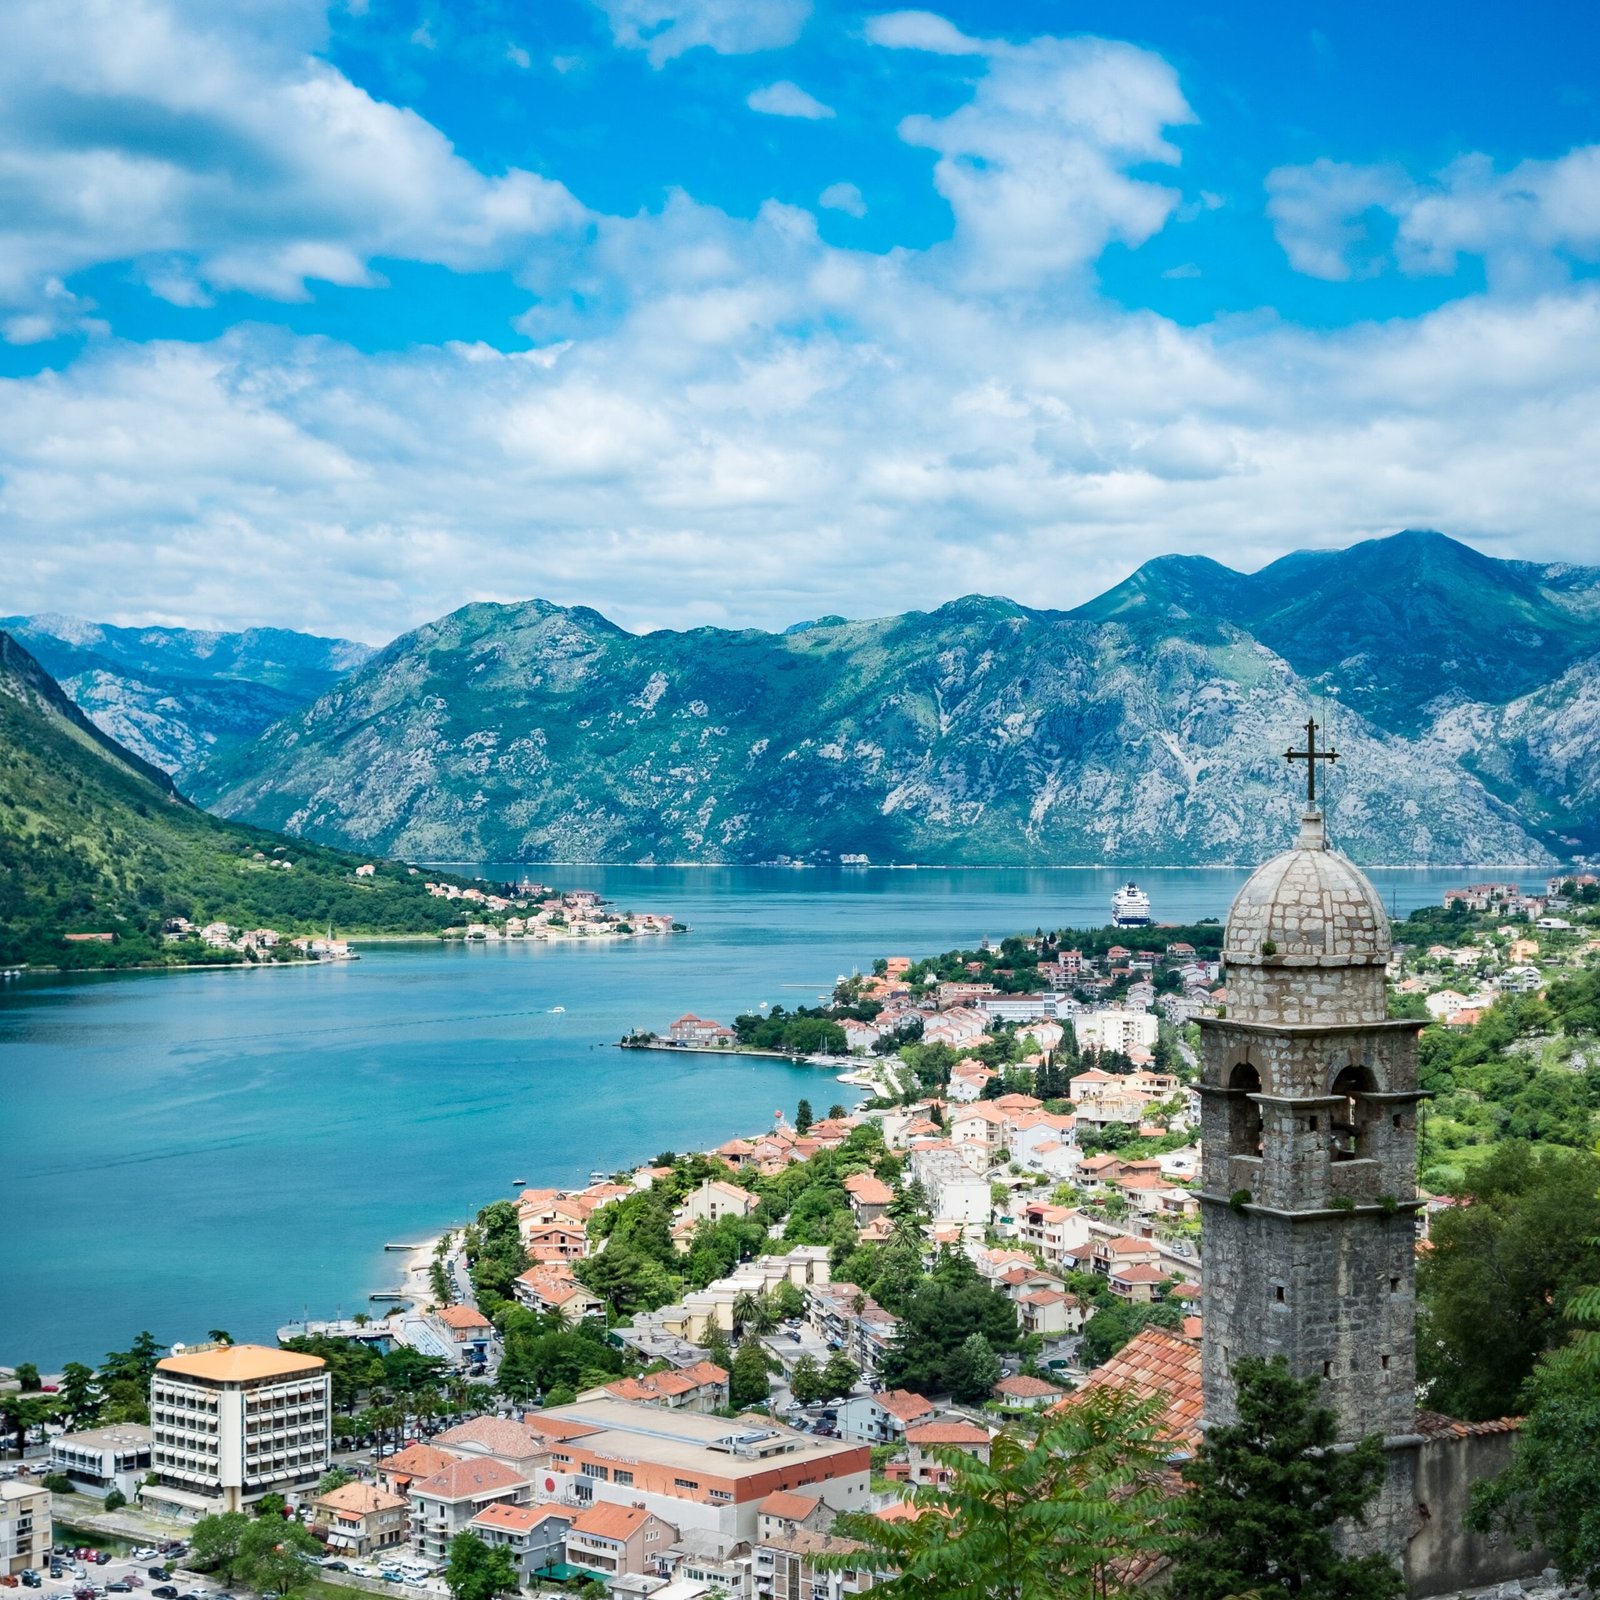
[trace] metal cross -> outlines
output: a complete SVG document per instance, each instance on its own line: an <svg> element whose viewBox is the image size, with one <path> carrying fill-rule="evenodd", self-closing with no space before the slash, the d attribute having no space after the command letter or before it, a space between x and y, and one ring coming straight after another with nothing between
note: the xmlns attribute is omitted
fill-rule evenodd
<svg viewBox="0 0 1600 1600"><path fill-rule="evenodd" d="M1317 761L1335 762L1338 758L1337 752L1331 749L1319 751L1316 740L1317 726L1314 720L1309 720L1305 726L1307 734L1307 747L1303 750L1291 749L1285 752L1285 759L1291 762L1298 760L1305 761L1307 766L1307 804L1309 809L1314 809L1316 804L1316 765Z"/></svg>

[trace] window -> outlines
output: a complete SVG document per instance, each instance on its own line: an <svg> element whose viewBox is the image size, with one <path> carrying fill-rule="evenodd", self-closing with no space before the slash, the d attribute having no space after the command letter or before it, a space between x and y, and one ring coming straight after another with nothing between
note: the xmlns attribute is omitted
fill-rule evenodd
<svg viewBox="0 0 1600 1600"><path fill-rule="evenodd" d="M1333 1364L1330 1360L1323 1363L1323 1378L1330 1378L1333 1374Z"/></svg>
<svg viewBox="0 0 1600 1600"><path fill-rule="evenodd" d="M675 1487L691 1490L697 1490L701 1487L698 1481L684 1478L675 1478L674 1483Z"/></svg>
<svg viewBox="0 0 1600 1600"><path fill-rule="evenodd" d="M614 1482L620 1486L631 1486L634 1482L634 1473L621 1469L615 1469L614 1476Z"/></svg>
<svg viewBox="0 0 1600 1600"><path fill-rule="evenodd" d="M582 1463L579 1470L582 1475L602 1481L609 1481L610 1473L608 1468L590 1463Z"/></svg>
<svg viewBox="0 0 1600 1600"><path fill-rule="evenodd" d="M1274 1296L1277 1303L1285 1303L1285 1291L1284 1286L1275 1286Z"/></svg>
<svg viewBox="0 0 1600 1600"><path fill-rule="evenodd" d="M1389 1370L1390 1358L1387 1354L1380 1357L1380 1365L1382 1370Z"/></svg>
<svg viewBox="0 0 1600 1600"><path fill-rule="evenodd" d="M1398 1276L1391 1276L1389 1281L1390 1293L1398 1293L1401 1285L1401 1278Z"/></svg>

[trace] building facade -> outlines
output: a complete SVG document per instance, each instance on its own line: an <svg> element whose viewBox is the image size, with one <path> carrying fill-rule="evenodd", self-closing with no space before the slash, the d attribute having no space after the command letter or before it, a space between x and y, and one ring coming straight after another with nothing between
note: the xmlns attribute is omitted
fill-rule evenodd
<svg viewBox="0 0 1600 1600"><path fill-rule="evenodd" d="M189 1519L221 1511L243 1510L269 1492L291 1497L312 1488L329 1467L331 1382L322 1358L260 1346L195 1346L158 1362L151 1384L151 1469L157 1481L139 1491L143 1499L169 1514Z"/></svg>
<svg viewBox="0 0 1600 1600"><path fill-rule="evenodd" d="M50 1471L67 1476L81 1492L103 1497L114 1489L131 1501L152 1465L152 1427L142 1424L123 1423L56 1437L50 1441Z"/></svg>
<svg viewBox="0 0 1600 1600"><path fill-rule="evenodd" d="M6 1479L0 1482L0 1575L8 1576L30 1569L49 1568L48 1552L53 1541L51 1492L35 1484Z"/></svg>

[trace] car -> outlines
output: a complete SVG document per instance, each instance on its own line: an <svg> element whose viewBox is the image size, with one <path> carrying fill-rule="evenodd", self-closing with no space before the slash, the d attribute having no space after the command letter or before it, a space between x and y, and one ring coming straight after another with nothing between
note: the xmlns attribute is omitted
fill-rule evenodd
<svg viewBox="0 0 1600 1600"><path fill-rule="evenodd" d="M342 1561L335 1559L322 1562L325 1569L330 1571L349 1572L350 1568L348 1564Z"/></svg>
<svg viewBox="0 0 1600 1600"><path fill-rule="evenodd" d="M163 1583L168 1582L172 1576L170 1570L163 1565L158 1565L147 1567L147 1575Z"/></svg>
<svg viewBox="0 0 1600 1600"><path fill-rule="evenodd" d="M125 1580L133 1589L142 1589L144 1586L144 1580L137 1574L131 1572L125 1575Z"/></svg>
<svg viewBox="0 0 1600 1600"><path fill-rule="evenodd" d="M124 1594L132 1592L132 1585L125 1580L115 1580L105 1586L107 1594L112 1593Z"/></svg>
<svg viewBox="0 0 1600 1600"><path fill-rule="evenodd" d="M178 1590L174 1585L164 1584L151 1589L152 1600L177 1600Z"/></svg>
<svg viewBox="0 0 1600 1600"><path fill-rule="evenodd" d="M112 1560L110 1553L104 1550L99 1550L94 1552L93 1559L97 1565L107 1565Z"/></svg>
<svg viewBox="0 0 1600 1600"><path fill-rule="evenodd" d="M25 1569L18 1575L22 1586L32 1588L42 1587L42 1579L40 1574L32 1569Z"/></svg>

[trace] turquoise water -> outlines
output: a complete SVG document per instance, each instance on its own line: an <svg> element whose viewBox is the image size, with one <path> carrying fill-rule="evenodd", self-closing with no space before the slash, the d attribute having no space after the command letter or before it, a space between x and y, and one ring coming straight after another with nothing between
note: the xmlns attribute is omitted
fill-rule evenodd
<svg viewBox="0 0 1600 1600"><path fill-rule="evenodd" d="M806 1093L820 1109L850 1096L823 1070L774 1063L616 1051L611 1044L631 1026L662 1027L687 1009L726 1020L759 1002L807 1004L843 973L886 953L921 954L1027 928L1103 924L1117 871L787 871L780 869L569 868L541 872L564 887L592 886L622 905L671 911L694 928L688 936L590 945L364 945L360 962L305 968L73 978L25 977L0 988L0 1364L98 1359L146 1326L164 1341L190 1340L223 1326L237 1337L267 1337L292 1316L349 1314L398 1279L400 1258L381 1252L461 1219L523 1177L533 1184L582 1182L588 1174L760 1128ZM1163 921L1222 915L1244 874L1221 870L1140 874ZM1374 873L1401 912L1437 897L1461 873Z"/></svg>

